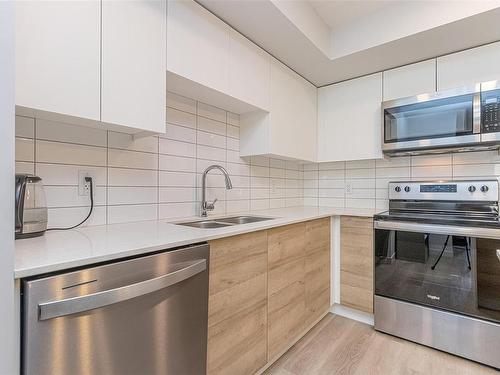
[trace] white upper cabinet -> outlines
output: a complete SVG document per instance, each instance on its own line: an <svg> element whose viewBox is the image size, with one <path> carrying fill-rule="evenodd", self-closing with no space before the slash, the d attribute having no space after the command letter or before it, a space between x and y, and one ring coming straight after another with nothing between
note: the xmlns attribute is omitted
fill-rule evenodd
<svg viewBox="0 0 500 375"><path fill-rule="evenodd" d="M229 93L229 54L230 28L226 24L202 7L193 1L177 0L169 0L168 4L167 59L167 69L171 72L207 87L225 93Z"/></svg>
<svg viewBox="0 0 500 375"><path fill-rule="evenodd" d="M230 34L229 74L229 94L234 97L265 110L269 110L270 106L270 57L266 52L237 32L231 28Z"/></svg>
<svg viewBox="0 0 500 375"><path fill-rule="evenodd" d="M242 115L240 119L240 152L242 156L263 155L294 159L305 161L316 161L317 157L317 88L275 59L271 57L270 82L270 112L256 111Z"/></svg>
<svg viewBox="0 0 500 375"><path fill-rule="evenodd" d="M121 124L140 129L160 133L165 131L166 75L166 0L137 0L135 1L104 1L102 5L102 112L101 121L113 124Z"/></svg>
<svg viewBox="0 0 500 375"><path fill-rule="evenodd" d="M383 99L384 101L402 98L419 94L435 92L436 90L436 59L432 59L382 72L383 73Z"/></svg>
<svg viewBox="0 0 500 375"><path fill-rule="evenodd" d="M481 82L500 79L500 42L486 45L441 57L437 59L437 72L438 90L444 90L473 84Z"/></svg>
<svg viewBox="0 0 500 375"><path fill-rule="evenodd" d="M100 40L101 6L100 1L16 1L15 42L16 85L15 92L16 105L29 108L94 120L100 120Z"/></svg>
<svg viewBox="0 0 500 375"><path fill-rule="evenodd" d="M16 1L16 103L19 111L27 111L40 118L46 117L64 122L85 125L105 124L109 128L135 133L165 132L166 74L166 0L124 1L88 1Z"/></svg>
<svg viewBox="0 0 500 375"><path fill-rule="evenodd" d="M321 88L318 91L318 158L320 162L382 158L381 143L381 126L382 72L370 75Z"/></svg>
<svg viewBox="0 0 500 375"><path fill-rule="evenodd" d="M316 160L317 154L316 144L317 140L317 88L277 60L273 59L271 63L271 112L270 143L270 154L302 160L312 161Z"/></svg>

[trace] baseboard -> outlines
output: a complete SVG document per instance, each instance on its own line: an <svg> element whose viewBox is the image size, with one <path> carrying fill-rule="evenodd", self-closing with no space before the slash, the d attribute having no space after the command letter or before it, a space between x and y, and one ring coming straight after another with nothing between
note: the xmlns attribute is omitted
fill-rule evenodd
<svg viewBox="0 0 500 375"><path fill-rule="evenodd" d="M301 339L331 311L326 311L313 323L305 330L300 334L298 336L293 342L277 355L273 358L267 362L267 364L260 369L254 374L256 375L260 375L270 367L282 356Z"/></svg>
<svg viewBox="0 0 500 375"><path fill-rule="evenodd" d="M373 326L374 324L374 315L338 304L334 304L329 311L335 314L341 316L351 319Z"/></svg>

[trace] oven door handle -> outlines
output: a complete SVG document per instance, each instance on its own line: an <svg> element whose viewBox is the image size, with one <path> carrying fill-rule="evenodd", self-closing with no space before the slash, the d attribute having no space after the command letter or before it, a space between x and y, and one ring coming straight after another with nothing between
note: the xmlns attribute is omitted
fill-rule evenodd
<svg viewBox="0 0 500 375"><path fill-rule="evenodd" d="M198 259L194 261L181 263L185 267L161 276L136 283L112 289L81 296L41 303L38 305L39 309L39 320L41 321L73 314L87 311L117 303L154 292L179 283L196 275L206 270L206 259Z"/></svg>
<svg viewBox="0 0 500 375"><path fill-rule="evenodd" d="M433 234L452 235L470 237L481 238L500 239L500 230L492 228L468 227L441 225L406 222L390 221L385 221L374 221L374 228L379 229L400 231L415 232Z"/></svg>

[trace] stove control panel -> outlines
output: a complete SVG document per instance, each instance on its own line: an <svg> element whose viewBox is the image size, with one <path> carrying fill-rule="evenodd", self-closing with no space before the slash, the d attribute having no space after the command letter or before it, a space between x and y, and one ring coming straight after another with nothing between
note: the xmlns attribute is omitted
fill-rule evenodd
<svg viewBox="0 0 500 375"><path fill-rule="evenodd" d="M471 181L427 181L419 182L411 181L389 182L389 200L423 200L446 201L486 201L497 202L499 199L499 189L497 180L475 180Z"/></svg>

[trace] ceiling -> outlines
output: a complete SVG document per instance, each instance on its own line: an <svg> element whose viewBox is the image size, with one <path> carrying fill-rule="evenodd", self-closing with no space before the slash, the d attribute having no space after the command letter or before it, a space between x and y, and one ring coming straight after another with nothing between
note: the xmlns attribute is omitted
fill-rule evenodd
<svg viewBox="0 0 500 375"><path fill-rule="evenodd" d="M500 17L500 0L446 1L437 0L419 1L410 0L376 1L275 0L195 0L249 39L318 87L420 61L500 40L500 28L498 24Z"/></svg>
<svg viewBox="0 0 500 375"><path fill-rule="evenodd" d="M343 1L321 0L307 0L314 9L318 15L332 30L341 28L349 24L381 10L393 2L394 1Z"/></svg>

